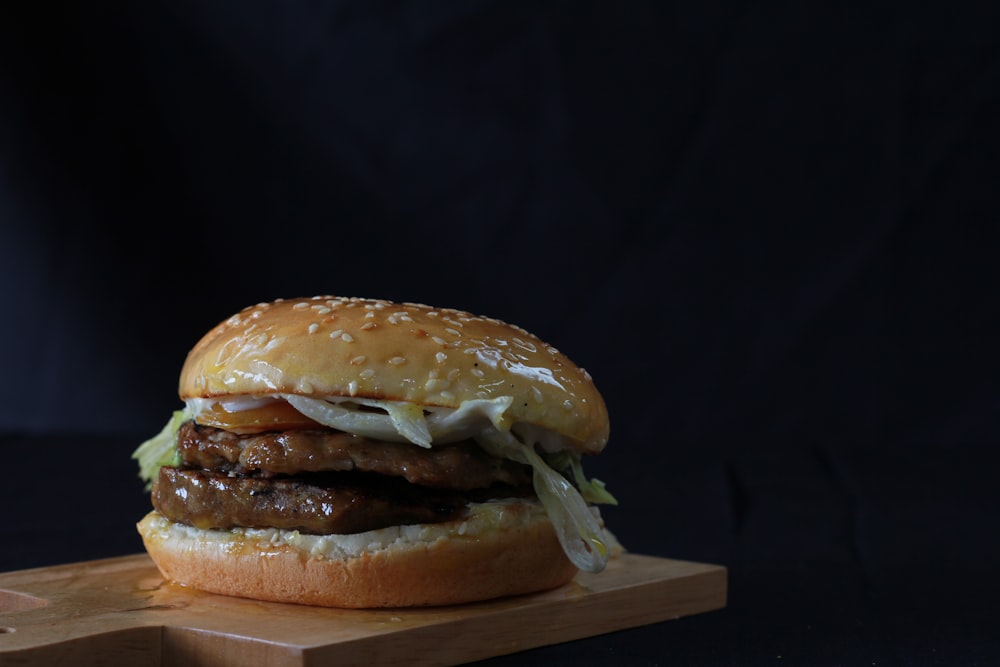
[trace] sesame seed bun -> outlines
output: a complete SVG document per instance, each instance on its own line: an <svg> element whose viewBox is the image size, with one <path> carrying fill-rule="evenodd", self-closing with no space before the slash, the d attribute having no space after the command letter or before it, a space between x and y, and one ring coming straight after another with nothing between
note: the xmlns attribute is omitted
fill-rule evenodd
<svg viewBox="0 0 1000 667"><path fill-rule="evenodd" d="M561 434L575 450L590 454L602 451L609 437L607 407L588 374L559 351L517 326L455 310L377 300L319 296L306 299L284 300L251 306L216 326L191 351L181 372L179 390L181 399L253 395L294 394L319 397L354 397L408 402L423 406L458 408L463 401L509 396L513 399L507 414L512 423L528 424Z"/></svg>
<svg viewBox="0 0 1000 667"><path fill-rule="evenodd" d="M480 512L470 520L431 525L398 527L354 535L296 536L277 530L202 530L171 522L153 511L137 525L148 552L165 578L207 592L271 601L346 608L408 607L455 604L551 589L570 581L577 571L564 555L548 519L539 507L522 503L497 505L494 511ZM297 537L301 544L286 541Z"/></svg>

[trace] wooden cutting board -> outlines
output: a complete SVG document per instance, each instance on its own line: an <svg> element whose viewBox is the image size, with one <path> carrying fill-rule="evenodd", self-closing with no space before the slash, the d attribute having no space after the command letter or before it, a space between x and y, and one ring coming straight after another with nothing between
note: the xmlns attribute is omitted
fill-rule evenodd
<svg viewBox="0 0 1000 667"><path fill-rule="evenodd" d="M343 610L260 602L201 593L165 583L146 554L0 574L0 665L81 665L225 666L390 665L447 665L472 661L677 618L725 607L727 579L724 567L632 554L616 557L600 575L581 574L569 584L555 591L467 605L425 609Z"/></svg>

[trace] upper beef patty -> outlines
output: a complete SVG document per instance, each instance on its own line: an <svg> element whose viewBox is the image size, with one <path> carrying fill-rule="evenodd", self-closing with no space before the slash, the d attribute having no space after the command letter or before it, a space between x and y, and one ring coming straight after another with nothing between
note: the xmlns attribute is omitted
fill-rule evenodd
<svg viewBox="0 0 1000 667"><path fill-rule="evenodd" d="M188 421L179 428L178 443L182 466L204 468L232 474L253 474L262 476L291 475L307 472L348 471L356 470L402 477L416 485L463 490L487 487L496 483L518 486L531 484L532 472L529 466L489 455L472 442L467 442L424 448L408 443L390 443L330 430L299 430L242 435Z"/></svg>

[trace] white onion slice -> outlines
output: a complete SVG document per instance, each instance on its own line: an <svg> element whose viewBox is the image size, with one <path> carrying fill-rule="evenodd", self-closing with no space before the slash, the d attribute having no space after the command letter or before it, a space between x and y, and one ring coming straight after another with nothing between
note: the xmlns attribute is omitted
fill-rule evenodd
<svg viewBox="0 0 1000 667"><path fill-rule="evenodd" d="M391 442L406 442L407 438L399 433L388 414L348 409L324 400L291 394L281 395L298 411L317 422L338 430Z"/></svg>
<svg viewBox="0 0 1000 667"><path fill-rule="evenodd" d="M478 433L486 424L487 419L499 432L509 430L509 419L505 414L514 401L512 396L501 396L494 399L478 399L463 401L458 409L442 408L428 408L429 414L427 418L430 430L436 442L450 442L468 438Z"/></svg>
<svg viewBox="0 0 1000 667"><path fill-rule="evenodd" d="M425 448L431 448L432 438L422 407L415 404L404 402L361 399L356 401L362 405L381 408L387 412L390 420L397 433L410 442Z"/></svg>
<svg viewBox="0 0 1000 667"><path fill-rule="evenodd" d="M426 416L422 407L409 402L355 398L347 399L331 398L327 400L291 394L281 394L283 398L304 415L326 426L355 434L396 442L409 442L423 447L462 440L473 436L489 425L501 431L509 428L506 412L514 400L509 395L488 400L484 399L464 401L458 409L428 407ZM359 406L378 408L385 412L377 412L359 410Z"/></svg>

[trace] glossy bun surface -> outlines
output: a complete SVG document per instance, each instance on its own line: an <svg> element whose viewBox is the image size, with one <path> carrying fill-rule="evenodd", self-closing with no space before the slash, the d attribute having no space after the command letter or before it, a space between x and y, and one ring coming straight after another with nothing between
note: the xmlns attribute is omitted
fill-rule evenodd
<svg viewBox="0 0 1000 667"><path fill-rule="evenodd" d="M313 397L355 397L412 402L419 405L458 408L464 401L509 396L513 399L508 413L513 423L524 423L554 431L568 438L578 450L591 454L603 450L610 432L606 407L589 374L553 347L518 326L457 310L371 299L319 296L263 303L246 308L212 329L190 352L181 373L179 391L182 399L245 395L298 394Z"/></svg>

